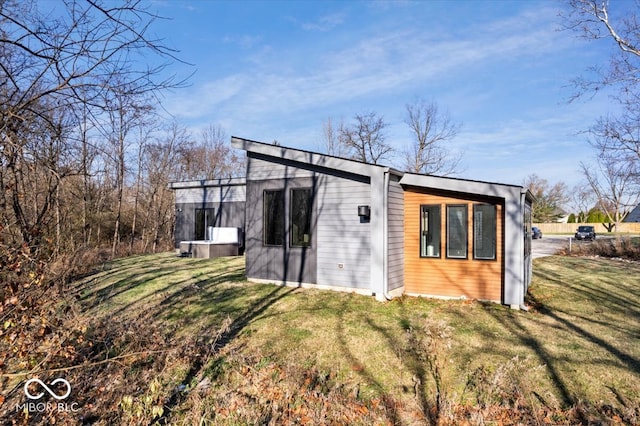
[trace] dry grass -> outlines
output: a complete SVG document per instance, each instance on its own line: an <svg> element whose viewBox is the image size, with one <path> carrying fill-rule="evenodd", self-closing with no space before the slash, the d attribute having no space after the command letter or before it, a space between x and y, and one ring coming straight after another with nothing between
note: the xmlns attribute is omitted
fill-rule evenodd
<svg viewBox="0 0 640 426"><path fill-rule="evenodd" d="M639 263L557 256L536 260L530 298L531 312L515 311L496 304L402 298L384 304L360 295L252 284L244 281L243 258L207 260L181 259L166 254L128 258L111 263L103 270L75 283L74 294L83 310L76 321L87 326L84 367L67 372L81 410L76 413L61 413L58 420L99 424L351 424L486 424L491 422L557 424L634 422L640 420L640 350L637 332L640 327ZM5 397L18 399L18 390ZM96 364L107 357L114 361Z"/></svg>

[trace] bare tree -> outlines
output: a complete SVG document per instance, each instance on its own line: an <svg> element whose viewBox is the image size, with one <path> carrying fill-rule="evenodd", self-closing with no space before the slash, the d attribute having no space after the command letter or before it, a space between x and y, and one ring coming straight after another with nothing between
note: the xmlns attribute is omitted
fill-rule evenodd
<svg viewBox="0 0 640 426"><path fill-rule="evenodd" d="M436 174L444 176L455 174L458 170L461 160L461 155L452 153L444 144L454 138L460 129L460 125L452 122L448 114L440 112L435 102L428 103L423 100L416 100L413 104L406 104L406 116L404 121L410 128L414 138L410 146L404 149L404 169L409 172L427 174Z"/></svg>
<svg viewBox="0 0 640 426"><path fill-rule="evenodd" d="M181 145L180 150L183 167L184 178L189 179L210 179L219 178L236 177L244 174L244 155L231 147L227 136L224 130L218 125L211 124L200 133L200 138L193 141L188 145Z"/></svg>
<svg viewBox="0 0 640 426"><path fill-rule="evenodd" d="M610 97L621 106L622 112L616 116L611 115L602 117L587 131L589 142L596 151L596 166L591 166L581 162L581 168L589 186L596 196L598 207L604 212L611 224L608 229L610 231L622 220L630 207L629 203L636 203L639 197L640 185L640 22L638 14L637 2L616 2L613 14L608 0L568 0L569 13L564 16L565 27L577 32L581 37L590 40L610 40L612 52L605 66L597 64L590 69L587 77L582 76L573 81L577 90L575 98L589 94L594 95L604 88L612 89L614 94Z"/></svg>
<svg viewBox="0 0 640 426"><path fill-rule="evenodd" d="M637 165L640 161L640 18L638 14L637 2L616 2L617 9L612 16L608 0L568 0L569 11L564 17L564 27L574 31L584 38L591 40L605 39L611 41L612 53L606 66L596 64L589 70L588 77L580 77L573 80L577 91L574 98L590 94L595 94L604 88L614 89L615 93L612 97L622 108L622 113L618 116L601 117L588 131L591 137L591 144L601 153L614 153Z"/></svg>
<svg viewBox="0 0 640 426"><path fill-rule="evenodd" d="M610 233L625 218L632 208L636 206L640 197L640 188L637 182L638 169L636 164L632 163L611 155L597 156L596 167L581 163L581 168L585 178L596 197L597 205L605 214L610 223L605 225Z"/></svg>
<svg viewBox="0 0 640 426"><path fill-rule="evenodd" d="M612 41L615 49L610 57L608 66L595 65L590 69L592 78L580 77L574 80L577 90L576 96L594 92L608 86L618 87L621 99L631 95L632 99L637 99L637 91L640 74L640 22L637 16L637 2L626 2L614 3L619 7L615 14L617 18L611 16L608 0L568 0L568 10L563 17L564 28L577 32L580 37L591 40L607 39Z"/></svg>
<svg viewBox="0 0 640 426"><path fill-rule="evenodd" d="M149 190L146 194L146 201L145 205L146 215L143 229L145 249L151 244L151 251L156 252L161 242L161 237L164 232L168 238L172 238L172 225L175 215L173 200L174 192L168 189L168 183L179 176L181 166L180 159L185 147L191 142L185 129L176 122L172 122L166 128L163 136L153 143L149 143L145 148L146 183Z"/></svg>
<svg viewBox="0 0 640 426"><path fill-rule="evenodd" d="M384 130L387 125L382 118L375 113L371 112L370 113L356 114L354 118L355 122L351 127L341 127L339 130L339 137L341 142L347 149L351 159L373 164L379 164L380 160L388 160L394 149L385 142L385 138Z"/></svg>
<svg viewBox="0 0 640 426"><path fill-rule="evenodd" d="M331 117L330 117L323 123L322 134L322 145L321 149L328 155L339 157L344 157L348 156L347 148L341 139L340 135L344 127L343 119L341 119L336 128Z"/></svg>
<svg viewBox="0 0 640 426"><path fill-rule="evenodd" d="M532 211L534 222L554 222L563 215L562 206L567 200L567 188L565 183L559 182L551 186L548 181L533 173L527 177L523 183L523 186L530 190L536 199Z"/></svg>
<svg viewBox="0 0 640 426"><path fill-rule="evenodd" d="M28 174L47 173L56 179L40 180L39 194L48 195L36 197L39 212L30 218L26 215L25 196L28 189L21 184L8 186L10 193L3 199L12 205L2 213L12 212L12 218L4 217L5 221L18 229L26 244L36 247L42 239L42 223L50 214L55 202L58 187L65 177L76 173L69 168L72 162L62 163L63 157L43 163L33 163L30 156L40 148L26 146L38 139L39 135L48 135L49 140L59 140L61 145L60 153L73 152L69 129L78 125L78 117L97 121L106 108L102 101L110 93L126 93L133 96L144 94L152 95L165 88L178 86L173 77L159 78L160 72L174 59L173 52L146 35L155 17L144 8L139 0L126 0L115 6L107 5L99 0L86 1L70 0L54 7L46 2L7 0L0 3L0 125L0 139L4 148L0 152L0 164L3 168L3 180L20 180ZM147 63L158 63L157 66L135 67L134 56L137 51L147 54ZM65 121L59 120L64 115Z"/></svg>
<svg viewBox="0 0 640 426"><path fill-rule="evenodd" d="M596 198L588 183L581 183L576 185L571 192L569 203L573 211L577 213L576 218L576 222L581 223L586 222L589 212L597 202Z"/></svg>

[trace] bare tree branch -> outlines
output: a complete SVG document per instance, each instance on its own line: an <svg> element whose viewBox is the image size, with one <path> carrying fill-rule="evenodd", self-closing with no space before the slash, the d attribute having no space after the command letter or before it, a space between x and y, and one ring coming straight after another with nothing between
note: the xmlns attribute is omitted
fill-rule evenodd
<svg viewBox="0 0 640 426"><path fill-rule="evenodd" d="M455 174L458 170L461 160L461 155L450 152L444 145L456 136L461 126L452 122L448 114L439 112L437 104L433 102L428 103L423 100L418 100L411 104L407 104L405 122L410 128L414 137L412 144L404 150L405 170L409 172L427 174L438 174L444 176Z"/></svg>

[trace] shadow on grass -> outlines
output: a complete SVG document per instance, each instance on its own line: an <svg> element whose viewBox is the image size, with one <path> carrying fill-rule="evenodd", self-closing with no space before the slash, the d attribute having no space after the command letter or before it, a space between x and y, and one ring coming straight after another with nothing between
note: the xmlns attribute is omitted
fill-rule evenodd
<svg viewBox="0 0 640 426"><path fill-rule="evenodd" d="M587 349L594 354L607 354L592 356L589 362L601 364L640 374L640 361L636 354L630 353L616 346L616 342L623 344L638 338L637 327L640 310L636 299L632 296L636 290L625 281L611 278L603 270L604 265L583 260L564 259L547 261L534 270L534 277L538 282L527 295L527 303L533 308L531 313L512 312L508 315L498 314L492 306L483 303L485 311L521 344L533 350L540 362L544 366L565 407L575 406L581 401L580 386L572 374L574 370L589 374L595 374L582 364ZM580 348L581 354L564 349L564 353L557 348L564 344ZM536 325L546 331L535 330ZM560 339L555 336L562 332ZM615 337L610 332L617 333Z"/></svg>
<svg viewBox="0 0 640 426"><path fill-rule="evenodd" d="M293 292L297 288L263 285L253 285L245 282L245 265L237 258L219 258L204 262L187 259L173 260L160 258L151 264L146 263L144 268L126 267L124 271L115 269L111 275L114 282L102 287L96 282L85 285L81 290L84 295L80 300L88 310L97 308L101 304L107 304L109 318L121 317L125 320L147 324L151 328L160 330L167 336L169 345L181 345L186 333L195 343L197 351L191 359L181 379L182 384L188 384L203 374L208 362L215 358L220 351L236 339L248 325L261 316L273 305ZM183 402L188 394L183 392L174 392L164 404L166 416ZM180 280L168 282L165 277L180 271ZM109 279L108 272L99 279Z"/></svg>
<svg viewBox="0 0 640 426"><path fill-rule="evenodd" d="M341 350L342 354L349 363L352 370L363 380L370 386L378 391L381 396L381 402L385 409L389 421L395 425L402 425L399 413L397 409L395 399L390 393L386 391L382 383L376 377L373 371L360 361L356 355L350 349L346 337L344 312L349 312L350 307L348 303L351 298L344 298L341 308L337 310L336 339Z"/></svg>

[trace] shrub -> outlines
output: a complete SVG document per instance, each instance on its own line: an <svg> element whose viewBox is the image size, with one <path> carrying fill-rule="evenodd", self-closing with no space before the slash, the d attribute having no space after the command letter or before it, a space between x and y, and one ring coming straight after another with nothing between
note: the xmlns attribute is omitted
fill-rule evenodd
<svg viewBox="0 0 640 426"><path fill-rule="evenodd" d="M640 241L638 238L621 237L613 239L601 239L587 243L578 243L572 244L571 252L567 251L562 254L577 256L597 256L611 258L618 258L636 261L640 261Z"/></svg>

